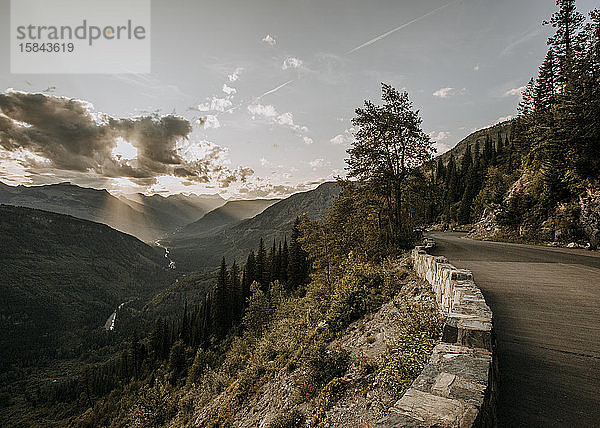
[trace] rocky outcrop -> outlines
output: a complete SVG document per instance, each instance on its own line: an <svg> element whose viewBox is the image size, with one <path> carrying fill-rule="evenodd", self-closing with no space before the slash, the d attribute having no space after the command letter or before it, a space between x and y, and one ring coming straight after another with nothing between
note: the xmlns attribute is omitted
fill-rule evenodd
<svg viewBox="0 0 600 428"><path fill-rule="evenodd" d="M397 401L386 416L377 423L377 427L496 427L497 367L494 355L495 345L492 314L481 292L474 282L470 271L458 269L451 265L446 258L429 255L426 250L435 245L431 242L424 246L415 248L412 253L415 272L431 284L441 310L446 316L441 344L435 347L428 364L401 399Z"/></svg>
<svg viewBox="0 0 600 428"><path fill-rule="evenodd" d="M580 198L579 204L580 208L580 215L579 219L580 225L587 238L589 241L592 248L598 248L600 245L600 192L593 192L589 191L586 196Z"/></svg>

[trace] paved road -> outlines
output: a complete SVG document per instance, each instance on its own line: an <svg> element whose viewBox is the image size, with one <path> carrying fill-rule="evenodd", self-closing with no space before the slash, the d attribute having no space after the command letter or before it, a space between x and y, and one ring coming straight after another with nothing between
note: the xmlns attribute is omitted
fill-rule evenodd
<svg viewBox="0 0 600 428"><path fill-rule="evenodd" d="M600 254L586 251L469 240L459 233L432 233L428 234L438 243L435 254L444 255L457 267L471 270L493 312L498 341L499 383L499 424L503 427L545 427L560 426L577 427L600 426Z"/></svg>

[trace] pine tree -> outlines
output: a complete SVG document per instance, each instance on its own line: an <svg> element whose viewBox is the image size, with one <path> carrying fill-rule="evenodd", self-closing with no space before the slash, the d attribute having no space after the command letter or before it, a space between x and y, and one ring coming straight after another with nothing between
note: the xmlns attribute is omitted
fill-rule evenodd
<svg viewBox="0 0 600 428"><path fill-rule="evenodd" d="M436 166L436 173L435 175L436 183L439 184L443 183L446 177L446 173L444 163L442 159L440 158L439 157Z"/></svg>
<svg viewBox="0 0 600 428"><path fill-rule="evenodd" d="M559 69L558 76L558 82L561 87L569 82L575 61L574 54L574 43L577 33L581 28L585 18L576 9L575 0L557 0L556 4L559 10L553 14L550 20L543 23L556 28L555 34L549 38L548 43L550 47L550 52L554 51L558 59L558 65Z"/></svg>
<svg viewBox="0 0 600 428"><path fill-rule="evenodd" d="M267 293L268 289L268 280L266 272L267 258L266 251L263 238L260 238L259 247L257 251L256 262L256 280L261 286L264 292Z"/></svg>
<svg viewBox="0 0 600 428"><path fill-rule="evenodd" d="M282 245L281 241L279 241L275 265L274 279L276 279L280 281L281 282L282 261Z"/></svg>
<svg viewBox="0 0 600 428"><path fill-rule="evenodd" d="M280 281L283 284L287 284L288 280L289 258L289 252L287 240L286 235L284 238L284 242L282 250L281 266Z"/></svg>
<svg viewBox="0 0 600 428"><path fill-rule="evenodd" d="M300 219L296 218L292 231L289 253L288 278L288 285L290 289L296 289L297 287L306 283L308 279L308 268L307 253L301 248L300 239Z"/></svg>
<svg viewBox="0 0 600 428"><path fill-rule="evenodd" d="M229 275L229 279L230 283L229 288L231 297L229 302L230 314L230 318L234 323L239 321L243 311L243 304L244 298L240 280L239 275L239 269L235 261L234 261L231 267Z"/></svg>
<svg viewBox="0 0 600 428"><path fill-rule="evenodd" d="M521 100L518 107L518 112L520 117L526 116L530 114L534 111L534 101L535 83L535 79L531 78L523 91L522 95Z"/></svg>
<svg viewBox="0 0 600 428"><path fill-rule="evenodd" d="M272 247L270 248L269 253L267 258L268 262L267 263L268 267L267 269L268 277L267 281L270 282L275 281L277 278L276 274L277 268L277 249L275 239L273 239Z"/></svg>
<svg viewBox="0 0 600 428"><path fill-rule="evenodd" d="M226 262L224 256L219 271L217 283L213 290L212 309L212 318L215 336L219 338L224 336L229 328L230 322L227 306L228 288L228 275Z"/></svg>

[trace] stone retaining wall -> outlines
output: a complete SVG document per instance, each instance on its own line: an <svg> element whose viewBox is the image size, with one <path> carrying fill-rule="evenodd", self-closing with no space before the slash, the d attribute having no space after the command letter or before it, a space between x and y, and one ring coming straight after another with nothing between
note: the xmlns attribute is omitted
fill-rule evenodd
<svg viewBox="0 0 600 428"><path fill-rule="evenodd" d="M414 268L418 275L425 279L431 284L441 310L447 316L443 327L442 342L434 348L433 353L426 367L400 400L391 408L389 414L377 423L377 427L496 427L497 369L492 314L470 271L458 269L451 265L446 258L429 255L427 251L436 245L430 240L426 245L415 248L412 253Z"/></svg>

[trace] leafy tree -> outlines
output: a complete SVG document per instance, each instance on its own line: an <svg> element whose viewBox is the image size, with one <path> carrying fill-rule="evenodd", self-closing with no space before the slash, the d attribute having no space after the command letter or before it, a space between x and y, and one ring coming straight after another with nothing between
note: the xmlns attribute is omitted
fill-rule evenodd
<svg viewBox="0 0 600 428"><path fill-rule="evenodd" d="M403 202L410 178L422 164L430 159L435 150L429 138L421 129L421 119L418 111L413 111L407 92L399 92L391 86L382 83L382 105L378 106L367 100L362 108L356 109L356 117L351 121L357 129L354 143L348 151L349 156L347 160L349 175L369 184L381 198L385 212L383 230L386 242L390 248L409 245L411 240L411 226L405 222Z"/></svg>

